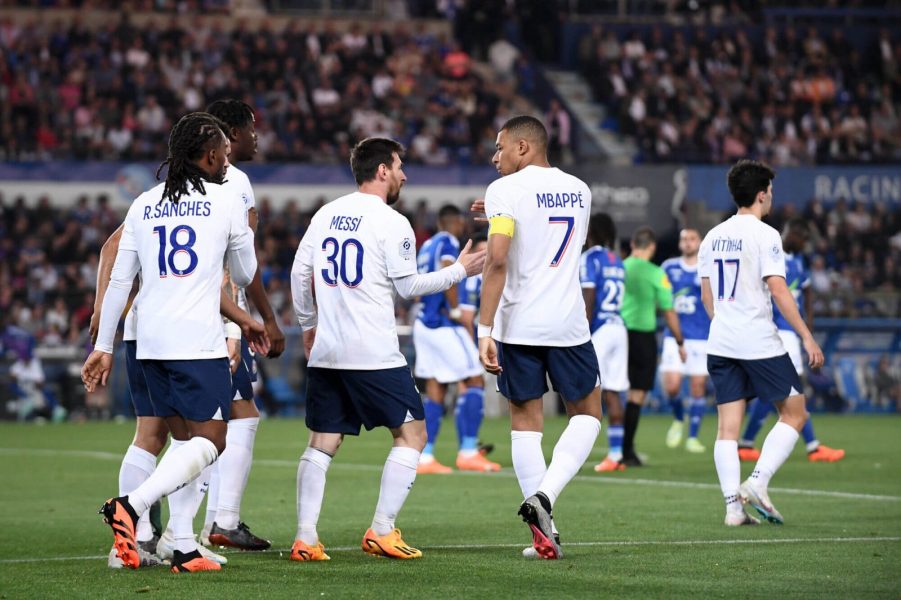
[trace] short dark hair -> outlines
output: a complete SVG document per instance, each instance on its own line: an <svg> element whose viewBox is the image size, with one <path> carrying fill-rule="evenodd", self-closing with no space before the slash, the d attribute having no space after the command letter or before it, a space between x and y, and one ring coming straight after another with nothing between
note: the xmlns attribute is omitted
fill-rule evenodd
<svg viewBox="0 0 901 600"><path fill-rule="evenodd" d="M732 166L727 175L727 183L731 194L737 206L746 208L752 206L759 192L766 192L772 180L775 176L775 172L767 164L754 160L742 159Z"/></svg>
<svg viewBox="0 0 901 600"><path fill-rule="evenodd" d="M214 116L204 112L195 112L184 116L177 122L170 133L167 158L159 167L156 174L158 180L163 167L168 165L162 198L177 204L180 197L189 193L189 185L202 194L205 194L204 180L209 180L207 174L194 163L215 145L227 140L227 125Z"/></svg>
<svg viewBox="0 0 901 600"><path fill-rule="evenodd" d="M488 238L486 229L476 231L470 236L473 246L481 242L487 242L487 238Z"/></svg>
<svg viewBox="0 0 901 600"><path fill-rule="evenodd" d="M506 131L511 137L527 139L541 148L547 149L548 143L548 137L547 130L539 119L528 115L520 115L510 119L502 126L501 131Z"/></svg>
<svg viewBox="0 0 901 600"><path fill-rule="evenodd" d="M390 168L393 163L393 154L396 153L399 157L403 157L404 147L398 142L390 139L371 137L358 142L351 151L350 164L356 183L360 185L375 178L379 165L384 164Z"/></svg>
<svg viewBox="0 0 901 600"><path fill-rule="evenodd" d="M439 220L443 220L445 218L450 216L454 217L462 215L462 211L456 206L451 204L446 204L439 209L438 216Z"/></svg>
<svg viewBox="0 0 901 600"><path fill-rule="evenodd" d="M631 243L634 249L642 249L647 247L656 242L656 236L652 228L647 226L642 226L634 231L631 238Z"/></svg>
<svg viewBox="0 0 901 600"><path fill-rule="evenodd" d="M246 103L242 101L234 99L223 99L212 102L207 108L207 112L220 119L230 128L241 128L246 126L253 122L254 116L253 109Z"/></svg>
<svg viewBox="0 0 901 600"><path fill-rule="evenodd" d="M606 213L600 212L591 216L589 223L588 234L592 243L604 246L610 250L615 246L617 233L615 224L612 218Z"/></svg>

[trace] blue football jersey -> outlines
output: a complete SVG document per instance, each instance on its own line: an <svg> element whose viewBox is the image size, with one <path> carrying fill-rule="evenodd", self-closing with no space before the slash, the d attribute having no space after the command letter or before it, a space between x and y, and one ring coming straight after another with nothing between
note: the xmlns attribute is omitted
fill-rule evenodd
<svg viewBox="0 0 901 600"><path fill-rule="evenodd" d="M811 286L811 279L803 260L802 256L785 253L786 273L786 283L794 298L802 319L804 318L804 296L807 287ZM775 303L772 304L774 320L778 329L783 330L794 331L792 327L781 313Z"/></svg>
<svg viewBox="0 0 901 600"><path fill-rule="evenodd" d="M478 313L480 306L480 297L482 282L482 274L480 273L464 279L458 285L458 298L460 307L466 307Z"/></svg>
<svg viewBox="0 0 901 600"><path fill-rule="evenodd" d="M445 259L455 261L460 251L459 243L457 239L448 233L442 231L427 240L422 246L417 256L418 273L423 274L437 271L442 268L442 261ZM421 297L422 308L417 318L429 328L458 325L449 316L450 307L443 291Z"/></svg>
<svg viewBox="0 0 901 600"><path fill-rule="evenodd" d="M591 334L608 322L615 322L622 323L621 310L625 287L625 271L622 259L615 253L601 246L594 246L583 253L581 258L580 273L580 281L583 288L595 288L596 292L590 327Z"/></svg>
<svg viewBox="0 0 901 600"><path fill-rule="evenodd" d="M680 325L684 339L693 340L707 340L710 326L710 320L701 300L701 284L697 265L690 267L683 262L681 258L672 258L663 262L661 266L672 284L673 296L673 307L678 316ZM672 333L667 327L664 331L665 337L672 337Z"/></svg>

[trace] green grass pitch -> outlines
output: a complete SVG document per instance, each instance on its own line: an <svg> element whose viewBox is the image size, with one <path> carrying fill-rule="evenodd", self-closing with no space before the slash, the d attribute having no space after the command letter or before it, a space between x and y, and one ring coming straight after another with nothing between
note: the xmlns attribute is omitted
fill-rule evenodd
<svg viewBox="0 0 901 600"><path fill-rule="evenodd" d="M560 497L554 513L562 534L565 559L558 561L525 560L520 554L531 538L516 513L521 498L510 464L508 421L487 420L481 437L498 445L492 457L504 465L502 473L419 476L398 522L408 542L424 550L423 560L393 561L366 556L358 547L374 511L382 465L391 441L384 429L348 439L331 467L319 530L332 561L299 565L286 559L295 531L295 472L308 433L300 420L262 421L257 439L254 465L241 515L254 531L273 540L275 551L255 554L226 551L230 563L220 572L178 576L162 569L112 571L105 566L112 536L96 511L104 499L115 494L120 458L131 439L132 424L95 423L37 427L4 424L0 434L0 598L120 598L140 594L160 598L571 598L899 598L901 591L901 422L897 416L814 416L820 440L849 452L845 460L835 464L808 463L801 443L771 484L771 497L787 520L784 526L724 528L722 503L712 459L715 417L707 416L701 435L709 450L700 456L666 449L663 443L668 418L645 416L636 441L649 466L599 477L591 468L604 454L606 426L586 466ZM453 422L446 418L438 449L438 458L452 465L455 449ZM557 418L547 422L544 447L547 457L565 422ZM743 462L743 477L752 467Z"/></svg>

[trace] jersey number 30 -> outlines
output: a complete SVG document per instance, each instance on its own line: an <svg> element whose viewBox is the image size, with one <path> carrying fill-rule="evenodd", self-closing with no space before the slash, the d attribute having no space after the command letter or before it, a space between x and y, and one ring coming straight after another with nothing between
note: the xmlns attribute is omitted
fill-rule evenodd
<svg viewBox="0 0 901 600"><path fill-rule="evenodd" d="M322 244L322 250L328 252L326 259L329 268L322 269L321 274L326 285L333 287L337 286L339 279L343 285L349 288L356 288L363 279L363 269L364 249L361 243L356 239L350 238L341 243L335 237L327 237ZM351 260L355 254L355 262L352 277L348 273L348 256L352 247L355 251L351 257Z"/></svg>
<svg viewBox="0 0 901 600"><path fill-rule="evenodd" d="M198 265L198 257L193 248L196 241L196 233L189 225L180 225L173 228L168 238L168 244L172 248L167 252L167 238L165 226L157 226L152 231L159 236L159 251L158 256L159 278L166 278L170 269L176 277L183 277L191 275ZM188 265L182 269L176 266L175 259L180 252L188 256ZM187 233L187 239L186 243L180 243L178 238L180 233Z"/></svg>

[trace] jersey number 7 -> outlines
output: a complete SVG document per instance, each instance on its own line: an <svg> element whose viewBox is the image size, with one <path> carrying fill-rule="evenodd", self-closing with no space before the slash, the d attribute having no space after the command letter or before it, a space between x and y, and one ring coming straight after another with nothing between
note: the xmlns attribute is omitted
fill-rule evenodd
<svg viewBox="0 0 901 600"><path fill-rule="evenodd" d="M574 227L575 218L571 216L553 216L548 219L550 224L566 224L566 231L561 245L557 251L550 264L551 267L557 267L561 263L572 238Z"/></svg>

